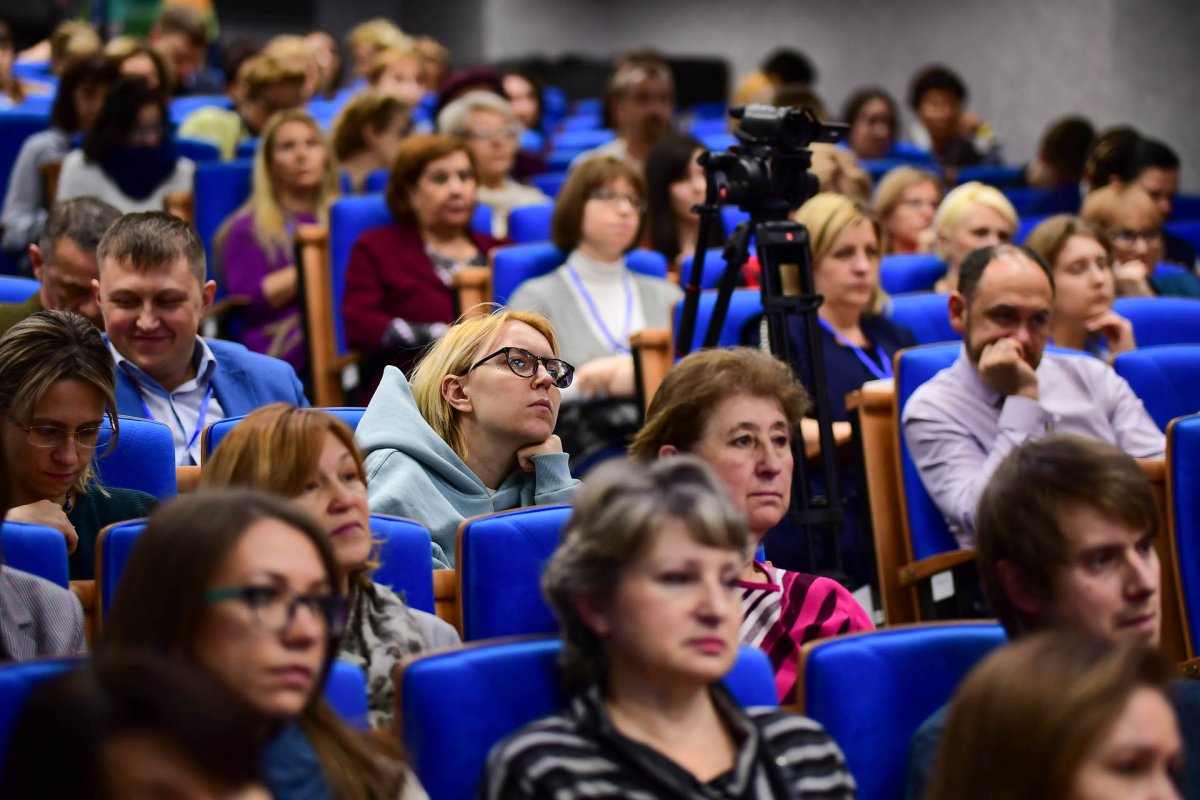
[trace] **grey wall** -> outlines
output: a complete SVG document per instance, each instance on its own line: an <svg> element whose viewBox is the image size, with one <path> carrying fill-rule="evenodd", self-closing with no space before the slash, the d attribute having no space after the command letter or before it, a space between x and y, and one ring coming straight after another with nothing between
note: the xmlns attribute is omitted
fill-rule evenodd
<svg viewBox="0 0 1200 800"><path fill-rule="evenodd" d="M647 44L678 55L717 55L729 59L735 79L754 69L764 53L782 44L800 47L813 58L821 73L816 89L835 110L855 86L880 83L902 101L909 76L926 62L941 61L959 70L973 91L969 106L999 131L1008 161L1028 160L1046 123L1066 113L1083 113L1101 127L1125 121L1172 144L1184 160L1184 189L1200 192L1200 139L1193 130L1200 101L1200 4L1192 0L835 0L563 0L479 0L482 16L482 56L491 59L537 54L556 56L573 53L604 56Z"/></svg>

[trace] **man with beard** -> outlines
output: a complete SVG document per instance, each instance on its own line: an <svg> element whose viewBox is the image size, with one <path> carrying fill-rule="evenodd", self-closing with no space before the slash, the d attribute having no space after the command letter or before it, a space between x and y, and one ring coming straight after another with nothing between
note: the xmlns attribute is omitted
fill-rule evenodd
<svg viewBox="0 0 1200 800"><path fill-rule="evenodd" d="M1026 249L1006 244L972 250L962 265L957 289L949 298L950 322L963 335L964 347L958 359L915 392L903 409L902 424L907 443L924 484L962 547L973 547L977 502L998 464L1018 445L1056 432L1074 434L1114 444L1135 458L1163 458L1166 440L1129 386L1103 361L1089 357L1045 352L1054 292L1052 272L1042 259Z"/></svg>
<svg viewBox="0 0 1200 800"><path fill-rule="evenodd" d="M616 131L617 139L580 154L571 165L600 156L613 156L631 161L641 168L652 148L672 130L675 100L674 79L670 67L661 58L649 53L637 53L626 56L619 61L605 89L606 123Z"/></svg>

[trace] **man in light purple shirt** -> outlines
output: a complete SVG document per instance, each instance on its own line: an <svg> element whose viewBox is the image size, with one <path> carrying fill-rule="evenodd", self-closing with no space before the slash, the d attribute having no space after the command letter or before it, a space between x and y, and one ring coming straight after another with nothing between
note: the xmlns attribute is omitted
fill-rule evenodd
<svg viewBox="0 0 1200 800"><path fill-rule="evenodd" d="M1052 272L1034 253L1008 244L974 250L962 264L958 289L949 296L949 311L952 327L963 334L964 347L956 362L915 391L903 409L902 424L907 443L924 484L962 547L973 547L977 503L996 466L1018 445L1054 432L1077 434L1114 444L1135 458L1163 458L1166 440L1128 384L1100 359L1045 353L1054 291Z"/></svg>

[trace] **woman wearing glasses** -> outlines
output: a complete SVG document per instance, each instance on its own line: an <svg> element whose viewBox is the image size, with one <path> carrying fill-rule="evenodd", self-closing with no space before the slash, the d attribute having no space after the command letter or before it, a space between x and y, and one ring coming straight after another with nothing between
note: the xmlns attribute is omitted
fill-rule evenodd
<svg viewBox="0 0 1200 800"><path fill-rule="evenodd" d="M399 756L379 738L369 738L349 728L324 701L321 689L334 657L345 620L344 597L338 589L338 565L328 537L312 517L287 500L252 490L203 490L168 504L155 514L128 561L98 647L101 655L142 649L177 656L198 665L234 692L262 721L267 782L274 798L420 798L426 796Z"/></svg>
<svg viewBox="0 0 1200 800"><path fill-rule="evenodd" d="M580 465L608 448L621 449L627 436L635 431L641 416L636 405L630 335L645 328L669 328L673 305L683 295L678 287L664 279L633 273L626 264L626 256L642 238L647 190L642 174L628 162L607 156L584 161L575 168L559 193L552 220L552 242L569 255L565 264L549 274L523 283L510 298L510 307L534 310L547 316L558 333L564 359L578 366L573 390L565 396L563 431L570 437L565 446Z"/></svg>
<svg viewBox="0 0 1200 800"><path fill-rule="evenodd" d="M342 310L348 344L366 357L362 384L369 398L386 365L398 366L407 373L411 370L422 348L445 333L458 314L453 285L454 276L466 266L483 266L496 241L468 229L476 202L476 168L466 144L449 136L414 135L401 142L390 175L385 197L395 223L365 231L354 243L348 262Z"/></svg>
<svg viewBox="0 0 1200 800"><path fill-rule="evenodd" d="M25 319L0 338L0 419L7 428L2 463L13 505L6 518L50 526L64 533L70 553L70 576L72 580L93 578L95 541L102 527L112 523L145 516L156 500L150 495L136 490L104 487L97 483L92 461L97 454L104 455L119 433L115 407L115 370L112 357L98 330L84 317L65 311L41 311ZM111 430L101 427L106 417L111 421Z"/></svg>
<svg viewBox="0 0 1200 800"><path fill-rule="evenodd" d="M544 317L535 313L503 310L491 315L462 319L429 350L408 381L397 367L388 368L357 429L355 437L364 452L371 511L418 520L430 530L434 541L453 559L457 527L466 518L525 506L569 502L578 482L571 477L563 447L555 431L562 391L571 385L574 367L559 358L556 334Z"/></svg>
<svg viewBox="0 0 1200 800"><path fill-rule="evenodd" d="M288 497L315 517L330 539L338 565L338 590L348 597L349 615L346 633L341 642L339 656L361 666L367 672L369 687L369 720L372 727L381 728L391 723L395 707L394 667L401 657L434 648L456 645L460 640L454 628L434 615L410 608L399 594L372 580L371 573L378 565L370 524L365 468L351 429L336 417L315 409L299 408L283 403L272 403L253 412L229 432L204 468L203 486L261 488ZM446 559L438 547L434 558Z"/></svg>

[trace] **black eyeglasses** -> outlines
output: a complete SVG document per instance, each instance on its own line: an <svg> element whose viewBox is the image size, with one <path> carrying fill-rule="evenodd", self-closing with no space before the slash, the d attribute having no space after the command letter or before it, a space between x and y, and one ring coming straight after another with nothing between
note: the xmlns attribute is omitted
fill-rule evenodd
<svg viewBox="0 0 1200 800"><path fill-rule="evenodd" d="M346 608L342 598L331 594L300 594L278 586L260 586L234 586L210 590L204 596L205 602L210 603L232 600L240 602L249 609L258 628L264 633L277 634L288 628L293 621L297 607L302 605L326 626L333 637L340 636L344 628L346 617Z"/></svg>
<svg viewBox="0 0 1200 800"><path fill-rule="evenodd" d="M538 364L542 365L556 387L564 389L571 385L575 368L561 359L537 356L522 348L508 346L501 349L479 360L469 367L465 374L469 373L481 365L498 356L503 356L510 370L519 377L532 378L536 375Z"/></svg>

